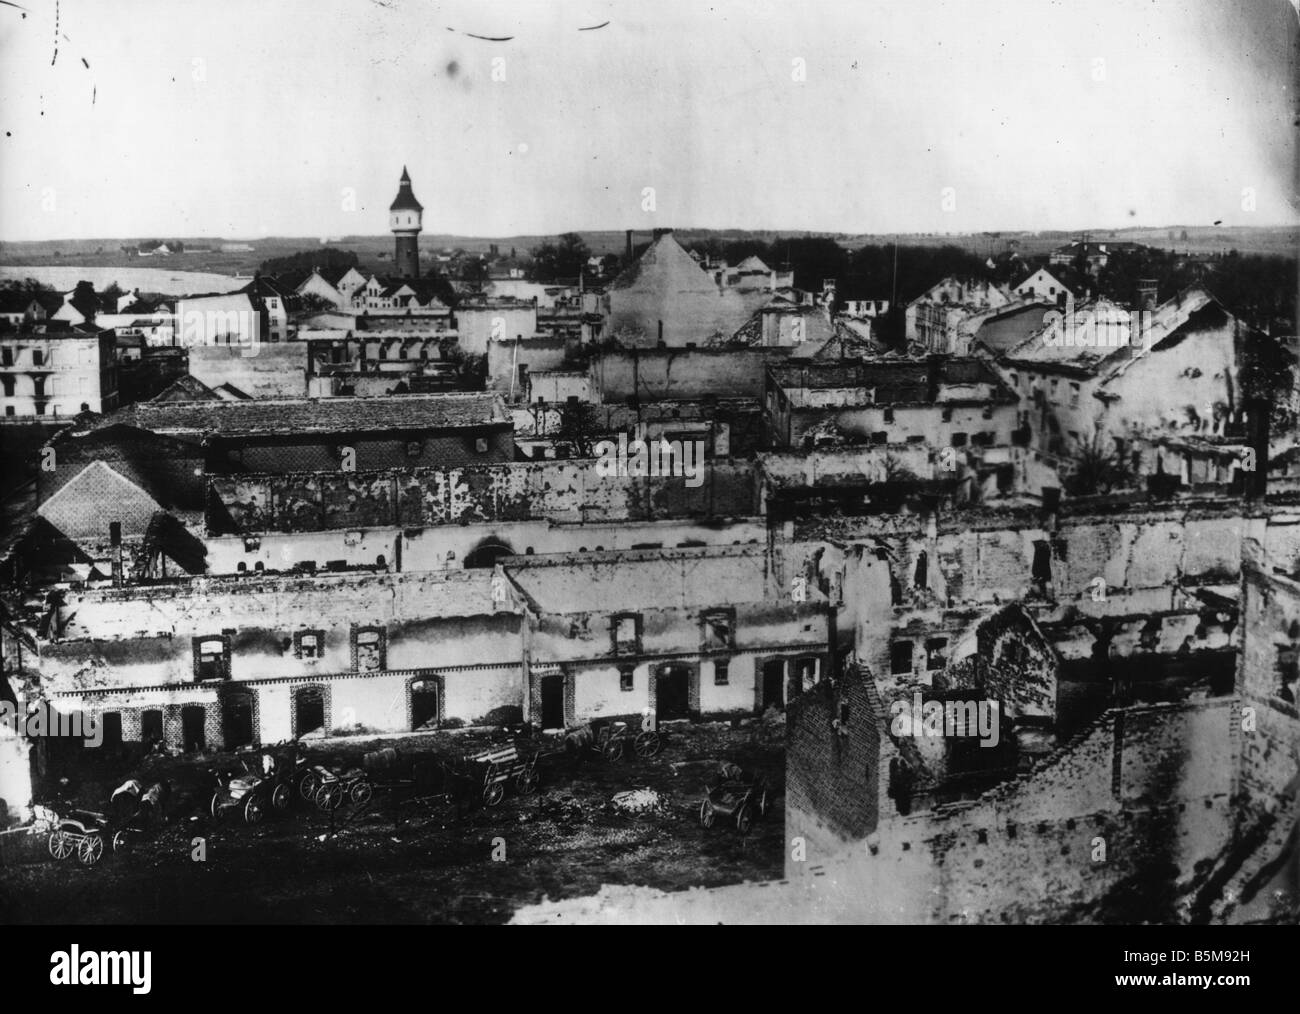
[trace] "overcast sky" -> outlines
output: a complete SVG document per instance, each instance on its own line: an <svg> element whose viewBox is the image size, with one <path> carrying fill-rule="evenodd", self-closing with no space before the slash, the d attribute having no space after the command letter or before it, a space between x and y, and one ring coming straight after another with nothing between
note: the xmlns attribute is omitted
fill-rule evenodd
<svg viewBox="0 0 1300 1014"><path fill-rule="evenodd" d="M61 0L55 33L55 0L21 0L26 12L0 3L0 239L381 234L403 164L409 167L428 231L480 236L660 226L872 232L1293 223L1296 14L1288 0L699 0L439 1L427 0ZM646 187L654 187L655 211L642 210Z"/></svg>

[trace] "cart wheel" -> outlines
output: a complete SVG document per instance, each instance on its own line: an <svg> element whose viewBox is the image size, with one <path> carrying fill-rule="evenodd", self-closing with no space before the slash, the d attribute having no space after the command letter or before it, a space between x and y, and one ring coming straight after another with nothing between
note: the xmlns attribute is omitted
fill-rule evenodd
<svg viewBox="0 0 1300 1014"><path fill-rule="evenodd" d="M96 833L83 838L77 848L77 858L84 866L89 867L95 865L103 855L104 843L102 836Z"/></svg>
<svg viewBox="0 0 1300 1014"><path fill-rule="evenodd" d="M707 799L701 803L700 816L700 822L702 827L709 829L713 827L715 820L715 812L710 802Z"/></svg>
<svg viewBox="0 0 1300 1014"><path fill-rule="evenodd" d="M129 832L125 829L115 831L111 844L113 853L125 853L131 851L131 844Z"/></svg>
<svg viewBox="0 0 1300 1014"><path fill-rule="evenodd" d="M251 825L259 823L262 819L264 815L264 808L262 803L251 792L244 806L244 819L247 824Z"/></svg>
<svg viewBox="0 0 1300 1014"><path fill-rule="evenodd" d="M319 789L318 779L314 772L309 772L304 774L299 784L299 791L302 799L309 802L313 801Z"/></svg>
<svg viewBox="0 0 1300 1014"><path fill-rule="evenodd" d="M485 787L483 795L484 806L493 807L499 804L505 796L505 787L503 782L494 782Z"/></svg>
<svg viewBox="0 0 1300 1014"><path fill-rule="evenodd" d="M48 841L48 848L52 857L57 860L65 860L74 853L74 844L66 833L61 830L55 830L50 833Z"/></svg>
<svg viewBox="0 0 1300 1014"><path fill-rule="evenodd" d="M287 810L291 804L292 794L289 784L282 783L277 785L273 791L271 798L272 807L276 810L281 811Z"/></svg>
<svg viewBox="0 0 1300 1014"><path fill-rule="evenodd" d="M606 744L603 752L607 760L612 761L618 761L623 755L624 747L622 742L616 740Z"/></svg>
<svg viewBox="0 0 1300 1014"><path fill-rule="evenodd" d="M516 783L518 791L522 795L529 795L537 789L540 779L538 774L535 770L529 769L522 772L517 776Z"/></svg>
<svg viewBox="0 0 1300 1014"><path fill-rule="evenodd" d="M362 780L353 785L350 794L351 801L355 804L360 805L369 801L373 795L373 789L368 781Z"/></svg>
<svg viewBox="0 0 1300 1014"><path fill-rule="evenodd" d="M220 803L221 797L219 793L214 793L211 799L209 809L211 816L215 819L220 819Z"/></svg>
<svg viewBox="0 0 1300 1014"><path fill-rule="evenodd" d="M747 804L740 808L736 816L736 826L739 832L743 834L748 832L752 823L752 815L750 806Z"/></svg>
<svg viewBox="0 0 1300 1014"><path fill-rule="evenodd" d="M648 759L657 755L663 746L657 732L647 730L639 733L634 742L634 749L639 757Z"/></svg>
<svg viewBox="0 0 1300 1014"><path fill-rule="evenodd" d="M318 808L327 811L334 810L341 806L343 795L341 786L336 781L321 785L315 796L315 801Z"/></svg>

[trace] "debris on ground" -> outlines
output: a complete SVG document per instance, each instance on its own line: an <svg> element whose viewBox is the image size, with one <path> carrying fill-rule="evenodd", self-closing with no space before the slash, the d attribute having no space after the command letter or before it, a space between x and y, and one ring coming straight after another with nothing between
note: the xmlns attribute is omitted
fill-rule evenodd
<svg viewBox="0 0 1300 1014"><path fill-rule="evenodd" d="M616 793L611 802L612 807L621 812L636 815L662 814L666 811L665 807L659 793L651 788L646 787Z"/></svg>

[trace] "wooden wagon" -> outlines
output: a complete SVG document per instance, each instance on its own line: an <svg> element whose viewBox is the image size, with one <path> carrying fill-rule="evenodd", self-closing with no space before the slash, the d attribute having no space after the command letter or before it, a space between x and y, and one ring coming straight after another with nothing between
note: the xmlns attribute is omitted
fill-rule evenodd
<svg viewBox="0 0 1300 1014"><path fill-rule="evenodd" d="M519 795L530 795L538 786L540 779L536 769L537 753L523 754L515 744L492 749L465 758L470 773L481 778L481 798L486 808L498 805L505 796L507 784L513 780Z"/></svg>

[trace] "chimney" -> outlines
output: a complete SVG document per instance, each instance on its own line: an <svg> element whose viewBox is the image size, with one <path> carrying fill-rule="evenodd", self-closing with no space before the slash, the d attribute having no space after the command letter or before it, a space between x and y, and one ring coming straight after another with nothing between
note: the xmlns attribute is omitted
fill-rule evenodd
<svg viewBox="0 0 1300 1014"><path fill-rule="evenodd" d="M121 523L113 520L110 524L110 536L112 576L113 587L121 587L123 582L123 565L121 539Z"/></svg>
<svg viewBox="0 0 1300 1014"><path fill-rule="evenodd" d="M1138 309L1146 311L1153 311L1157 306L1158 284L1156 279L1141 279L1138 283Z"/></svg>
<svg viewBox="0 0 1300 1014"><path fill-rule="evenodd" d="M631 263L633 258L633 229L627 229L625 233L625 265Z"/></svg>
<svg viewBox="0 0 1300 1014"><path fill-rule="evenodd" d="M1245 472L1245 492L1248 500L1262 501L1266 495L1267 487L1270 434L1270 423L1269 419L1272 403L1268 398L1250 397L1244 401L1248 446L1254 453L1254 470Z"/></svg>
<svg viewBox="0 0 1300 1014"><path fill-rule="evenodd" d="M670 235L674 232L672 228L655 228L653 231L653 239L656 240L665 235Z"/></svg>

